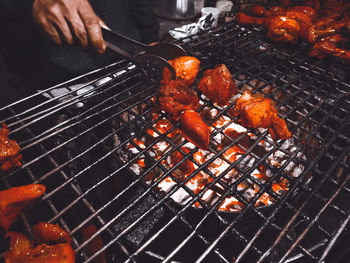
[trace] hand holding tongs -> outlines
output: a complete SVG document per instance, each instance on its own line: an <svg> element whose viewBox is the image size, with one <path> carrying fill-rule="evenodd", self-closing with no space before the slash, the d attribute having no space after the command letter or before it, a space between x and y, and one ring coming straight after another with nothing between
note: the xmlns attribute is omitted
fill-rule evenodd
<svg viewBox="0 0 350 263"><path fill-rule="evenodd" d="M151 46L146 45L122 35L109 30L102 27L103 38L108 48L127 58L136 64L140 65L149 63L153 64L157 64L161 66L162 70L165 66L170 70L173 80L176 77L175 70L167 60L175 58L181 56L186 56L187 54L185 50L181 47L175 44L163 43L158 44ZM128 51L124 50L128 48ZM143 72L147 74L148 74L144 71Z"/></svg>

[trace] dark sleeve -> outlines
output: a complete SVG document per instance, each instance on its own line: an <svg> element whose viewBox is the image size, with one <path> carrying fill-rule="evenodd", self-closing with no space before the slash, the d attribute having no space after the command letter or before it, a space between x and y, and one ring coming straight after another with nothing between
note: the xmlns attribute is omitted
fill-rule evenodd
<svg viewBox="0 0 350 263"><path fill-rule="evenodd" d="M152 0L129 0L131 14L136 23L141 35L141 42L148 44L159 40L159 24L158 20L153 13L152 8Z"/></svg>

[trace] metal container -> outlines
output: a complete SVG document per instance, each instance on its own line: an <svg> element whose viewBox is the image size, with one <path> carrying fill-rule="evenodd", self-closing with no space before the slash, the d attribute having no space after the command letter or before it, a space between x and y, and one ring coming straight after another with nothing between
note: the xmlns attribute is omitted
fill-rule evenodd
<svg viewBox="0 0 350 263"><path fill-rule="evenodd" d="M190 20L194 18L199 15L201 10L204 6L204 0L153 0L153 12L158 16L162 18L174 20Z"/></svg>

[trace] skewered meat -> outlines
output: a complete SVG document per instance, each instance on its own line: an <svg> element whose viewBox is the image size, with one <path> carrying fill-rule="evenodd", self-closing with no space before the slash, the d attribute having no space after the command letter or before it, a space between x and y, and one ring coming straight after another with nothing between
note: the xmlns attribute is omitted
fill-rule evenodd
<svg viewBox="0 0 350 263"><path fill-rule="evenodd" d="M243 125L253 128L269 128L269 132L274 139L278 138L281 139L287 139L291 137L291 134L286 125L285 121L277 116L277 112L272 103L271 99L265 98L254 98L249 91L247 91L237 100L235 108L236 115L240 115L240 120Z"/></svg>
<svg viewBox="0 0 350 263"><path fill-rule="evenodd" d="M5 172L10 170L14 168L22 166L20 160L22 160L22 156L20 152L20 147L15 140L10 140L8 136L9 132L9 130L6 124L2 123L2 127L0 130L0 168Z"/></svg>
<svg viewBox="0 0 350 263"><path fill-rule="evenodd" d="M100 234L93 239L86 245L86 251L89 257L91 256L103 248L103 243ZM81 236L83 241L87 240L98 231L95 225L92 224L85 227L81 230ZM106 263L106 257L104 252L103 252L93 260L92 259L92 263Z"/></svg>
<svg viewBox="0 0 350 263"><path fill-rule="evenodd" d="M218 65L213 69L209 69L204 72L204 75L200 81L198 86L200 91L207 97L212 101L217 103L220 105L226 105L229 103L229 99L238 92L232 79L232 77L229 71L225 65L221 64L222 65Z"/></svg>
<svg viewBox="0 0 350 263"><path fill-rule="evenodd" d="M33 231L36 247L31 240L23 234L12 232L7 233L5 237L10 237L10 248L4 255L5 263L75 263L75 254L70 244L71 240L68 233L66 232L57 225L53 225L48 223L38 223L41 224L33 227ZM45 243L45 242L51 242L50 245ZM58 232L62 234L57 235ZM63 235L65 238L61 239Z"/></svg>
<svg viewBox="0 0 350 263"><path fill-rule="evenodd" d="M207 124L202 120L199 114L192 110L188 110L186 111L185 111L181 118L181 124L182 130L185 136L190 142L194 144L200 148L205 150L208 149L209 145L209 128Z"/></svg>
<svg viewBox="0 0 350 263"><path fill-rule="evenodd" d="M200 62L197 58L189 56L183 56L177 58L173 60L169 60L169 62L174 68L176 73L176 77L185 81L188 86L192 85L197 75L199 70ZM164 81L168 81L172 78L171 77L170 71L166 68L165 67L163 74L163 79Z"/></svg>
<svg viewBox="0 0 350 263"><path fill-rule="evenodd" d="M309 54L312 56L319 58L324 58L327 56L333 56L338 57L346 61L350 61L350 50L343 49L337 47L338 44L343 43L347 40L339 34L331 36L330 36L323 38L314 44Z"/></svg>
<svg viewBox="0 0 350 263"><path fill-rule="evenodd" d="M0 227L7 231L11 225L16 219L19 213L32 204L43 195L47 188L43 185L37 184L31 184L24 186L18 187L14 187L7 190L0 191Z"/></svg>
<svg viewBox="0 0 350 263"><path fill-rule="evenodd" d="M178 79L174 80L171 80L163 84L160 88L160 94L159 101L161 108L167 113L168 113L170 118L178 122L183 111L192 109L193 110L197 110L199 105L199 99L197 95L194 91L190 90L186 83L183 80Z"/></svg>

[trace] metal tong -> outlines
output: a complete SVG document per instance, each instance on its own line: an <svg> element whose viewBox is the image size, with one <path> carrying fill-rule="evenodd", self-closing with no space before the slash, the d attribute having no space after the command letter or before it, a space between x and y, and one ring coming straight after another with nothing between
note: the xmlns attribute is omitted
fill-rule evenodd
<svg viewBox="0 0 350 263"><path fill-rule="evenodd" d="M186 56L187 52L181 47L179 45L167 43L161 43L151 46L146 45L122 35L104 28L102 28L102 32L104 40L108 48L127 58L136 64L141 66L142 70L147 76L150 79L149 73L144 70L143 65L156 64L161 67L161 73L163 68L167 67L171 73L172 79L176 78L175 70L167 60L174 59L180 56Z"/></svg>

